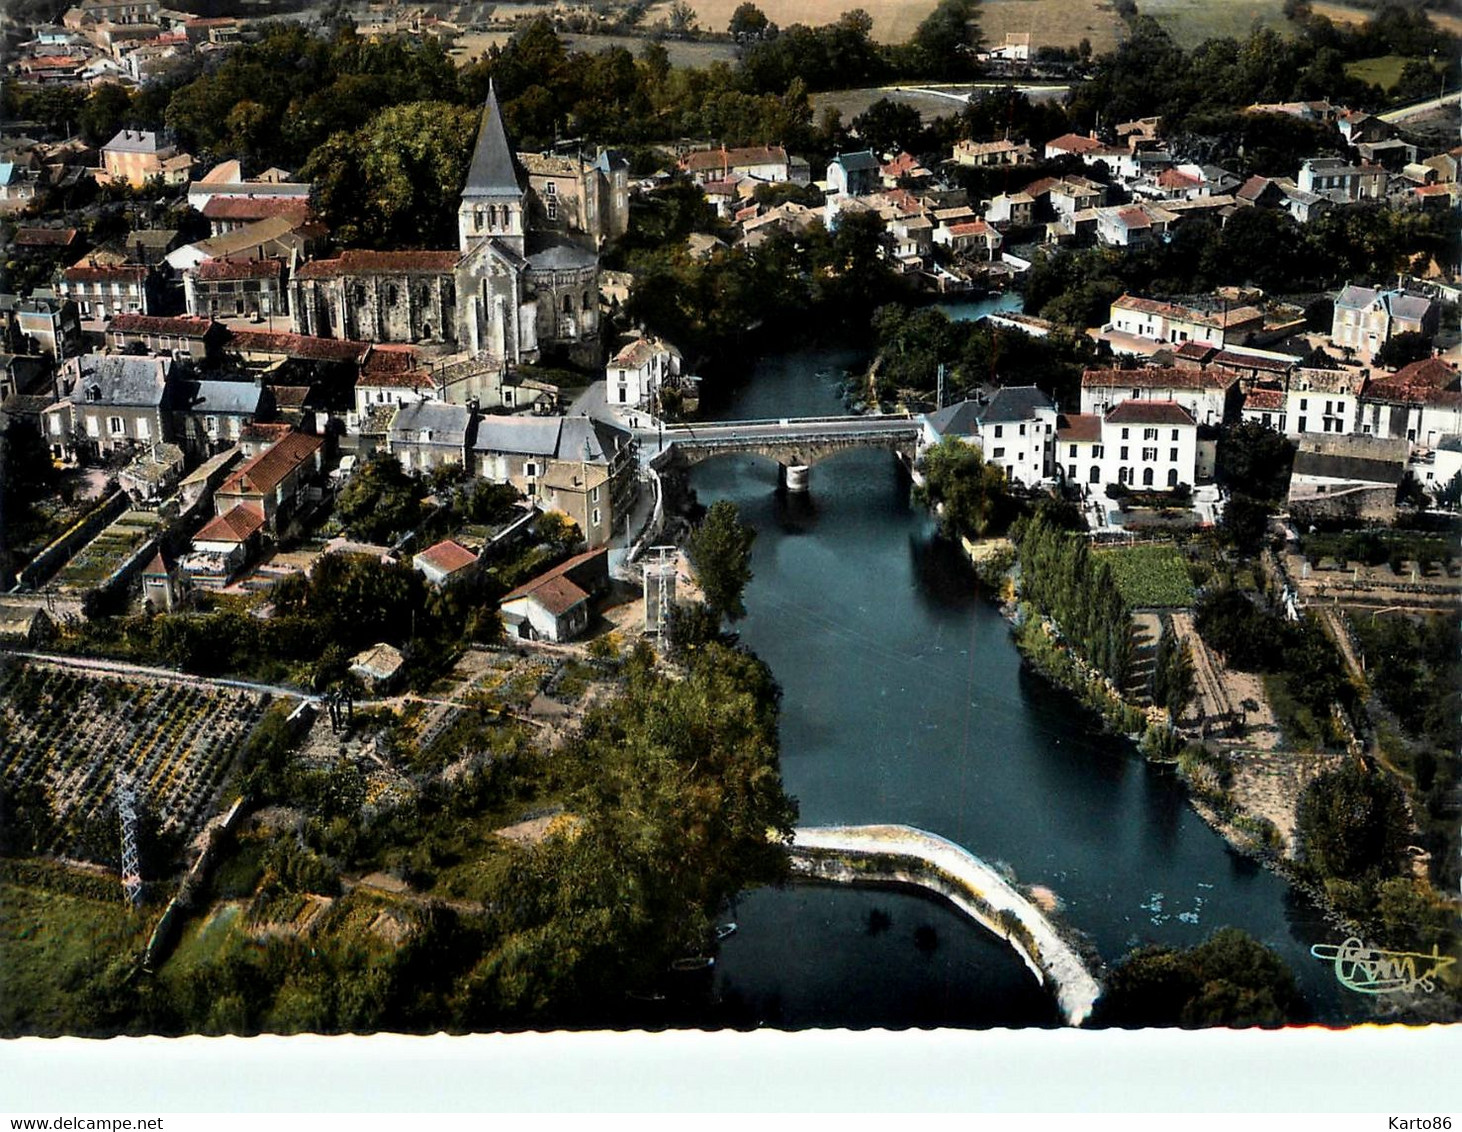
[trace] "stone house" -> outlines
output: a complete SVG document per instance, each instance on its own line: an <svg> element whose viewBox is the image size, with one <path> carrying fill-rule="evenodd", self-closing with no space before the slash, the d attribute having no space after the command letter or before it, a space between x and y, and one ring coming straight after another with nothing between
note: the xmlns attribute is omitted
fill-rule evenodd
<svg viewBox="0 0 1462 1132"><path fill-rule="evenodd" d="M1299 189L1340 202L1352 202L1368 199L1382 199L1385 195L1388 175L1385 167L1366 165L1355 166L1339 158L1310 158L1303 161L1297 180Z"/></svg>
<svg viewBox="0 0 1462 1132"><path fill-rule="evenodd" d="M257 319L288 314L288 292L286 288L284 262L278 258L215 258L203 262L183 273L185 305L188 315L211 318L248 317Z"/></svg>
<svg viewBox="0 0 1462 1132"><path fill-rule="evenodd" d="M1363 374L1355 371L1297 368L1290 378L1284 412L1279 425L1280 430L1290 437L1298 437L1306 433L1343 434L1355 431L1359 413L1359 398L1364 379Z"/></svg>
<svg viewBox="0 0 1462 1132"><path fill-rule="evenodd" d="M175 383L170 400L173 438L185 448L193 459L205 459L222 449L239 443L245 430L258 421L267 421L274 409L271 390L259 380L203 380L187 379Z"/></svg>
<svg viewBox="0 0 1462 1132"><path fill-rule="evenodd" d="M77 304L68 299L33 294L26 298L11 294L0 294L0 329L4 330L7 340L13 340L27 352L46 355L59 362L80 353L82 348L82 332Z"/></svg>
<svg viewBox="0 0 1462 1132"><path fill-rule="evenodd" d="M1127 401L1175 402L1183 407L1198 424L1218 425L1237 417L1240 411L1239 375L1219 367L1197 369L1185 366L1148 366L1136 369L1092 369L1084 372L1081 381L1081 412L1102 414Z"/></svg>
<svg viewBox="0 0 1462 1132"><path fill-rule="evenodd" d="M387 450L398 459L404 471L425 473L446 465L466 466L468 449L474 424L474 412L469 406L449 404L433 400L421 400L404 403L398 408L387 433Z"/></svg>
<svg viewBox="0 0 1462 1132"><path fill-rule="evenodd" d="M586 416L556 418L487 416L479 420L471 447L473 474L496 483L509 483L541 506L559 511L576 522L589 546L602 545L625 522L632 507L636 488L636 466L632 435L626 431Z"/></svg>
<svg viewBox="0 0 1462 1132"><path fill-rule="evenodd" d="M276 535L285 532L306 507L318 498L317 482L323 474L324 440L319 437L294 432L244 463L217 488L214 497L215 512L221 517L239 509L259 514L261 526Z"/></svg>
<svg viewBox="0 0 1462 1132"><path fill-rule="evenodd" d="M1387 522L1394 521L1396 492L1405 474L1409 447L1406 440L1352 434L1343 436L1301 438L1294 459L1288 498L1289 513L1299 522L1308 523L1320 518Z"/></svg>
<svg viewBox="0 0 1462 1132"><path fill-rule="evenodd" d="M1248 389L1243 398L1241 414L1244 422L1255 423L1287 435L1287 425L1286 390L1279 388L1254 386Z"/></svg>
<svg viewBox="0 0 1462 1132"><path fill-rule="evenodd" d="M618 352L606 367L606 401L611 409L628 408L653 408L661 386L682 376L682 358L679 350L658 337L636 337Z"/></svg>
<svg viewBox="0 0 1462 1132"><path fill-rule="evenodd" d="M1335 299L1330 340L1339 349L1352 351L1360 360L1369 362L1390 338L1401 333L1417 333L1430 337L1438 331L1439 311L1436 305L1424 297L1348 284Z"/></svg>
<svg viewBox="0 0 1462 1132"><path fill-rule="evenodd" d="M90 354L65 361L58 376L66 395L43 412L45 438L55 456L70 460L82 454L102 455L168 439L166 406L174 362L169 358Z"/></svg>
<svg viewBox="0 0 1462 1132"><path fill-rule="evenodd" d="M1212 311L1125 294L1111 303L1108 329L1150 340L1177 345L1190 342L1222 348L1228 345L1241 344L1249 334L1262 329L1264 324L1263 311L1251 306L1226 307Z"/></svg>
<svg viewBox="0 0 1462 1132"><path fill-rule="evenodd" d="M179 151L178 147L154 132L122 129L101 149L102 167L96 178L103 183L123 183L139 189L154 178L160 178L168 185L180 185L187 182L193 166L192 156Z"/></svg>
<svg viewBox="0 0 1462 1132"><path fill-rule="evenodd" d="M413 567L425 577L429 584L437 588L443 588L469 577L476 571L479 561L477 555L457 542L449 539L439 542L413 556Z"/></svg>
<svg viewBox="0 0 1462 1132"><path fill-rule="evenodd" d="M151 269L143 265L127 264L106 265L93 261L84 261L63 271L57 285L58 293L65 299L75 302L83 319L103 321L120 313L151 314L154 300L155 276Z"/></svg>
<svg viewBox="0 0 1462 1132"><path fill-rule="evenodd" d="M109 350L119 353L140 349L150 354L159 354L199 362L216 357L227 337L227 331L218 323L206 318L154 316L122 313L113 317L108 324L106 335Z"/></svg>
<svg viewBox="0 0 1462 1132"><path fill-rule="evenodd" d="M581 237L596 248L624 234L629 224L628 183L628 163L616 154L601 149L593 161L586 161L582 153L571 156L523 153L516 155L528 181L530 208L529 224L535 230Z"/></svg>
<svg viewBox="0 0 1462 1132"><path fill-rule="evenodd" d="M786 150L780 146L765 146L730 148L723 147L689 152L680 159L679 165L697 184L730 179L733 175L769 183L790 181L790 166Z"/></svg>
<svg viewBox="0 0 1462 1132"><path fill-rule="evenodd" d="M871 151L866 150L836 155L828 165L826 171L829 195L852 196L864 195L877 191L880 186L880 161Z"/></svg>
<svg viewBox="0 0 1462 1132"><path fill-rule="evenodd" d="M958 165L975 167L1012 166L1026 165L1034 163L1034 149L1026 142L1013 142L1008 139L980 142L965 139L954 143L951 160Z"/></svg>
<svg viewBox="0 0 1462 1132"><path fill-rule="evenodd" d="M996 259L1003 242L1002 234L984 220L977 219L934 228L931 237L932 243L947 247L958 256L987 261Z"/></svg>
<svg viewBox="0 0 1462 1132"><path fill-rule="evenodd" d="M1447 436L1462 433L1462 379L1457 370L1440 358L1428 358L1408 365L1394 373L1370 380L1359 396L1358 415L1361 433L1382 438L1404 440L1417 447L1432 450Z"/></svg>
<svg viewBox="0 0 1462 1132"><path fill-rule="evenodd" d="M500 607L505 627L509 634L524 639L563 642L573 640L587 629L592 617L592 599L609 590L608 555L605 549L597 549L578 555L557 567L538 576L502 597Z"/></svg>

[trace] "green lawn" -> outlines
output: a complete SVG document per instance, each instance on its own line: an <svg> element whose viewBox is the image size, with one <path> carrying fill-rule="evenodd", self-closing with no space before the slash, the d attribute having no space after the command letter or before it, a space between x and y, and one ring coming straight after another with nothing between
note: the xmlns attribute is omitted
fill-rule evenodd
<svg viewBox="0 0 1462 1132"><path fill-rule="evenodd" d="M1349 76L1380 87L1383 91L1388 91L1396 85L1406 64L1412 61L1411 57L1395 54L1358 60L1344 64L1345 73Z"/></svg>
<svg viewBox="0 0 1462 1132"><path fill-rule="evenodd" d="M91 1027L82 1000L94 980L106 975L113 962L142 954L155 912L144 910L134 915L123 905L120 890L114 903L28 885L0 882L0 1036L86 1034Z"/></svg>
<svg viewBox="0 0 1462 1132"><path fill-rule="evenodd" d="M1194 596L1190 575L1182 555L1170 545L1154 545L1100 551L1099 558L1108 564L1124 600L1133 608L1164 607L1185 607L1192 604Z"/></svg>
<svg viewBox="0 0 1462 1132"><path fill-rule="evenodd" d="M1211 38L1231 37L1242 41L1248 37L1256 21L1287 35L1291 27L1283 14L1283 0L1140 0L1138 7L1141 14L1154 17L1181 47L1188 51Z"/></svg>

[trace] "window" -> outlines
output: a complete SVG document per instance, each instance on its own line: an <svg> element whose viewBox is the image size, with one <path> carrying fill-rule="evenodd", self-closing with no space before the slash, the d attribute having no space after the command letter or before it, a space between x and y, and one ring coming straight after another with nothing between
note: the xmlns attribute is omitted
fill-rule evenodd
<svg viewBox="0 0 1462 1132"><path fill-rule="evenodd" d="M100 434L99 421L97 417L88 415L86 418L86 431L88 436L92 438L97 438Z"/></svg>
<svg viewBox="0 0 1462 1132"><path fill-rule="evenodd" d="M1077 446L1073 444L1069 446L1069 456L1073 458L1077 457Z"/></svg>
<svg viewBox="0 0 1462 1132"><path fill-rule="evenodd" d="M998 447L993 449L992 456L993 459L999 459L1004 457L1005 453L1004 447Z"/></svg>
<svg viewBox="0 0 1462 1132"><path fill-rule="evenodd" d="M205 419L205 426L206 430L210 436L217 436L218 432L218 418L215 416L207 416Z"/></svg>
<svg viewBox="0 0 1462 1132"><path fill-rule="evenodd" d="M1124 466L1119 469L1119 482L1124 485L1130 484L1133 480L1131 469Z"/></svg>
<svg viewBox="0 0 1462 1132"><path fill-rule="evenodd" d="M1150 487L1154 485L1154 473L1153 468L1143 468L1142 478L1143 486Z"/></svg>
<svg viewBox="0 0 1462 1132"><path fill-rule="evenodd" d="M1170 462L1176 463L1179 459L1179 448L1172 448L1170 451L1170 456L1169 458Z"/></svg>
<svg viewBox="0 0 1462 1132"><path fill-rule="evenodd" d="M48 418L50 434L54 436L60 436L62 432L61 421L59 417L53 415Z"/></svg>
<svg viewBox="0 0 1462 1132"><path fill-rule="evenodd" d="M1143 447L1142 452L1142 460L1146 462L1156 461L1159 450L1155 447Z"/></svg>
<svg viewBox="0 0 1462 1132"><path fill-rule="evenodd" d="M556 195L556 184L552 180L545 183L545 191L548 195L552 196Z"/></svg>
<svg viewBox="0 0 1462 1132"><path fill-rule="evenodd" d="M601 510L598 508L593 508L591 521L592 525L597 526L601 523Z"/></svg>
<svg viewBox="0 0 1462 1132"><path fill-rule="evenodd" d="M1096 484L1100 482L1100 467L1094 464L1091 468L1089 474L1089 483Z"/></svg>
<svg viewBox="0 0 1462 1132"><path fill-rule="evenodd" d="M124 435L125 431L124 420L120 417L113 417L109 418L109 431L112 436L119 436Z"/></svg>
<svg viewBox="0 0 1462 1132"><path fill-rule="evenodd" d="M1158 438L1158 430L1155 428L1145 428L1143 432L1143 437L1144 441L1156 441Z"/></svg>
<svg viewBox="0 0 1462 1132"><path fill-rule="evenodd" d="M1299 406L1301 410L1307 410L1307 398L1301 398Z"/></svg>
<svg viewBox="0 0 1462 1132"><path fill-rule="evenodd" d="M136 425L136 434L138 439L145 440L150 438L150 428L148 420L144 417L137 420Z"/></svg>
<svg viewBox="0 0 1462 1132"><path fill-rule="evenodd" d="M1077 464L1070 464L1068 470L1068 478L1074 481L1077 477Z"/></svg>
<svg viewBox="0 0 1462 1132"><path fill-rule="evenodd" d="M1175 428L1171 432L1171 440L1175 442L1179 440L1179 430Z"/></svg>
<svg viewBox="0 0 1462 1132"><path fill-rule="evenodd" d="M995 438L1002 438L1003 426L999 425L994 425L994 434Z"/></svg>
<svg viewBox="0 0 1462 1132"><path fill-rule="evenodd" d="M395 284L388 284L386 288L386 298L387 304L393 306L397 303L398 297L398 291Z"/></svg>
<svg viewBox="0 0 1462 1132"><path fill-rule="evenodd" d="M1140 389L1136 388L1133 388L1131 396L1134 400L1140 398Z"/></svg>
<svg viewBox="0 0 1462 1132"><path fill-rule="evenodd" d="M1121 430L1121 439L1125 440L1129 438L1129 429L1124 426Z"/></svg>
<svg viewBox="0 0 1462 1132"><path fill-rule="evenodd" d="M1168 473L1167 484L1169 488L1175 488L1178 484L1178 472L1176 468L1170 469Z"/></svg>
<svg viewBox="0 0 1462 1132"><path fill-rule="evenodd" d="M597 486L590 491L590 499L592 503L598 503L600 498L600 488Z"/></svg>
<svg viewBox="0 0 1462 1132"><path fill-rule="evenodd" d="M1019 436L1026 436L1026 426L1023 422L1019 426Z"/></svg>
<svg viewBox="0 0 1462 1132"><path fill-rule="evenodd" d="M529 461L524 464L524 476L530 479L536 477L538 473L536 462Z"/></svg>
<svg viewBox="0 0 1462 1132"><path fill-rule="evenodd" d="M545 203L546 218L550 221L556 221L558 218L557 198L549 197Z"/></svg>
<svg viewBox="0 0 1462 1132"><path fill-rule="evenodd" d="M1127 445L1120 446L1119 459L1126 460L1129 458L1129 449Z"/></svg>
<svg viewBox="0 0 1462 1132"><path fill-rule="evenodd" d="M1303 416L1298 419L1298 431L1303 432L1307 431L1307 419Z"/></svg>
<svg viewBox="0 0 1462 1132"><path fill-rule="evenodd" d="M1092 459L1102 459L1104 455L1104 446L1099 444L1093 446L1092 453Z"/></svg>

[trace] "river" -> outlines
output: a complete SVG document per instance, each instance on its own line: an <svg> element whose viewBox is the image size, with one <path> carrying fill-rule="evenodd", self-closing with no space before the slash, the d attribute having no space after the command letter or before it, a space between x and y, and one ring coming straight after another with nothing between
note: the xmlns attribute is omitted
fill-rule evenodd
<svg viewBox="0 0 1462 1132"><path fill-rule="evenodd" d="M1308 955L1310 943L1333 938L1314 909L1279 878L1234 852L1196 816L1171 770L1149 765L1122 741L1101 735L1070 697L1024 670L1004 619L982 596L964 560L936 538L928 514L910 502L908 477L886 451L852 451L814 466L809 497L778 495L776 465L754 457L726 457L697 465L691 483L703 503L730 498L758 532L741 639L769 664L784 690L781 738L785 786L800 802L802 824L902 822L945 836L990 862L1006 862L1020 883L1046 885L1060 897L1063 915L1112 963L1140 944L1195 945L1220 926L1236 925L1279 952L1297 976L1318 1022L1359 1020L1362 1004L1343 998L1328 967ZM742 1025L801 1027L1054 1025L1054 1005L1005 945L935 900L906 892L797 885L745 894L733 912L740 929L721 944L715 986L729 1021ZM772 418L840 412L837 385L844 371L867 361L850 351L816 349L761 360L743 383L705 405L709 419ZM979 303L942 304L951 317L970 317L1017 301L1011 296Z"/></svg>

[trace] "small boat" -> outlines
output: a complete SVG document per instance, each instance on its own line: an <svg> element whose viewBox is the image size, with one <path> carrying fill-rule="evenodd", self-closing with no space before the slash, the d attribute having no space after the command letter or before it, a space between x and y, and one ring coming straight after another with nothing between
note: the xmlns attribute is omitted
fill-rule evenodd
<svg viewBox="0 0 1462 1132"><path fill-rule="evenodd" d="M678 972L688 972L706 969L712 967L715 962L714 957L689 957L672 961L671 970Z"/></svg>
<svg viewBox="0 0 1462 1132"><path fill-rule="evenodd" d="M738 929L738 925L733 922L727 922L717 926L715 929L715 939L719 941L724 939L735 933Z"/></svg>

